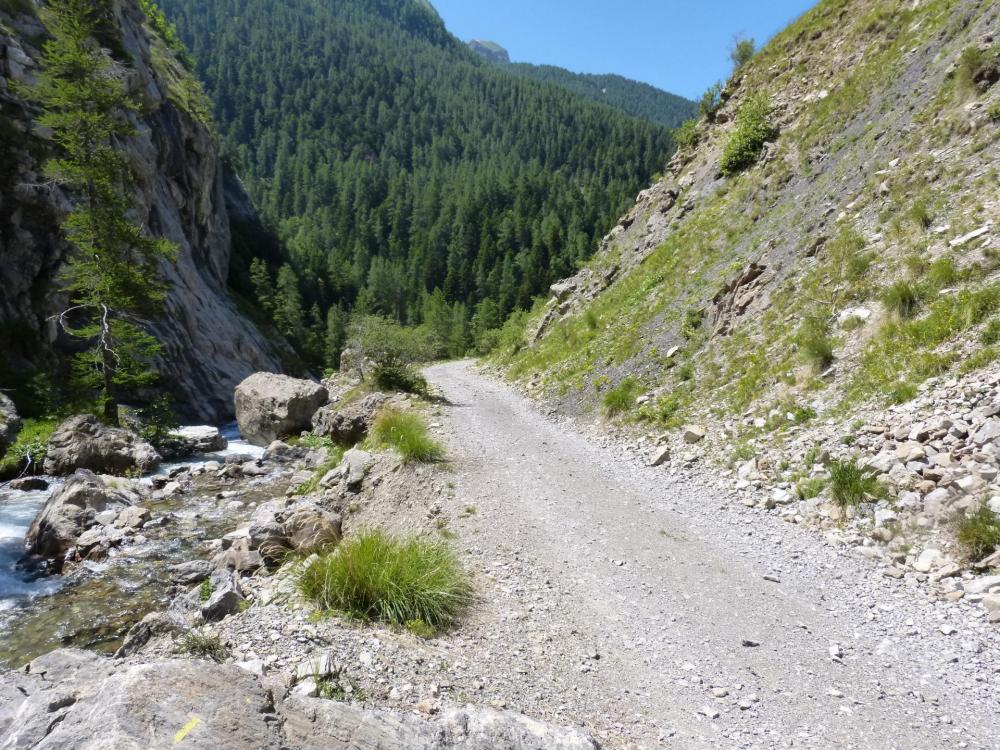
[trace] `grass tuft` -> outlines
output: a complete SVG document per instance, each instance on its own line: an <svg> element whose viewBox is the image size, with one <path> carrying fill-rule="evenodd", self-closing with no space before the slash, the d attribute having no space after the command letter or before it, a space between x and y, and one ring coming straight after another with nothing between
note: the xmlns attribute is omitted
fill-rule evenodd
<svg viewBox="0 0 1000 750"><path fill-rule="evenodd" d="M881 299L888 312L900 319L908 319L913 317L919 308L920 304L920 295L915 285L907 281L899 281L883 291Z"/></svg>
<svg viewBox="0 0 1000 750"><path fill-rule="evenodd" d="M419 629L424 636L451 626L471 601L472 589L466 575L449 549L442 543L415 538L398 539L377 531L367 531L341 543L336 550L321 557L303 570L298 582L300 593L322 609L342 612L359 619L403 626L420 621L426 626Z"/></svg>
<svg viewBox="0 0 1000 750"><path fill-rule="evenodd" d="M877 500L885 495L884 487L878 482L875 469L860 464L856 458L831 459L827 467L830 477L831 496L834 502L843 509L849 506L856 506L866 501Z"/></svg>
<svg viewBox="0 0 1000 750"><path fill-rule="evenodd" d="M382 411L377 418L372 430L372 440L376 445L395 449L406 462L415 461L425 463L440 461L445 455L443 447L429 436L426 425L417 413L388 408Z"/></svg>
<svg viewBox="0 0 1000 750"><path fill-rule="evenodd" d="M970 560L977 561L991 555L1000 545L1000 516L984 504L976 512L966 516L959 521L957 532L957 539Z"/></svg>
<svg viewBox="0 0 1000 750"><path fill-rule="evenodd" d="M829 325L826 320L813 316L803 321L798 332L797 339L803 358L818 371L826 370L834 361L834 342L829 334Z"/></svg>
<svg viewBox="0 0 1000 750"><path fill-rule="evenodd" d="M635 402L636 396L640 389L639 383L634 378L625 378L618 385L607 392L603 397L602 404L605 415L611 417L621 414L631 409Z"/></svg>
<svg viewBox="0 0 1000 750"><path fill-rule="evenodd" d="M186 634L179 645L181 652L200 658L209 659L216 662L223 662L229 655L229 650L222 642L218 635L201 633L197 631L192 631Z"/></svg>

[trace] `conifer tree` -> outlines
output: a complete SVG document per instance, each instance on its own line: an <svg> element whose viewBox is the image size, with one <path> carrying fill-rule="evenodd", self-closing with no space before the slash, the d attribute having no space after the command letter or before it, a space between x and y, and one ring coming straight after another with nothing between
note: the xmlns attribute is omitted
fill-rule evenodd
<svg viewBox="0 0 1000 750"><path fill-rule="evenodd" d="M134 176L120 144L135 132L128 115L138 107L126 91L121 71L94 39L110 7L105 0L50 0L42 15L53 37L43 47L42 70L35 84L23 92L43 109L38 124L51 129L59 155L46 162L45 174L69 191L76 204L60 225L73 249L61 276L72 305L57 317L63 330L88 342L86 350L74 357L75 382L91 395L95 393L107 420L117 421L117 398L157 379L152 363L161 346L145 329L149 316L159 309L167 290L159 271L162 262L173 258L177 249L168 241L152 237L128 216L134 206L128 186Z"/></svg>

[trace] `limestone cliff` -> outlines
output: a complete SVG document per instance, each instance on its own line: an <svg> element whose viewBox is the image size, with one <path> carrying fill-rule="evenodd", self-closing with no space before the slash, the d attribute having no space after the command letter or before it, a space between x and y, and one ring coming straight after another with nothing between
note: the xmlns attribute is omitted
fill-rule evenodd
<svg viewBox="0 0 1000 750"><path fill-rule="evenodd" d="M102 43L123 67L129 88L141 105L135 116L136 135L123 144L138 177L134 188L139 217L152 232L176 242L180 249L177 261L162 269L171 286L163 315L155 324L155 333L164 345L161 367L164 382L174 393L180 414L188 419L219 420L231 415L233 387L256 370L280 371L281 363L273 345L237 309L227 288L231 242L225 195L243 192L239 184L224 184L224 171L207 101L197 82L154 29L135 0L114 0L108 4L112 22ZM70 249L57 226L73 197L45 181L40 169L52 150L45 132L33 123L34 110L18 93L16 83L32 83L47 32L32 0L0 3L0 198L0 378L15 386L36 371L57 369L76 342L66 340L47 319L66 305L57 277Z"/></svg>

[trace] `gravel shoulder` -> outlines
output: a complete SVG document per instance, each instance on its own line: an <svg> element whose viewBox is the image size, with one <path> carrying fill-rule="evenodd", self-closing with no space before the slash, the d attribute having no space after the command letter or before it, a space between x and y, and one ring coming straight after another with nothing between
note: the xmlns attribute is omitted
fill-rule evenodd
<svg viewBox="0 0 1000 750"><path fill-rule="evenodd" d="M425 373L448 401L439 417L452 463L454 490L443 502L469 562L480 581L484 599L454 656L487 681L480 689L495 701L551 721L582 724L608 747L995 748L1000 731L1000 667L996 631L973 605L935 601L913 585L881 576L871 562L828 544L812 533L740 505L725 480L706 469L652 469L612 438L541 414L533 403L461 362L434 366Z"/></svg>

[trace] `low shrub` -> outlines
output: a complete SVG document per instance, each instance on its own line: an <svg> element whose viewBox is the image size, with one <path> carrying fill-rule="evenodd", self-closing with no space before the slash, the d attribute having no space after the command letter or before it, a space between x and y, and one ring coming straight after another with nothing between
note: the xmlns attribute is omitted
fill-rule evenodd
<svg viewBox="0 0 1000 750"><path fill-rule="evenodd" d="M696 145L698 139L697 128L697 122L694 118L684 122L677 128L673 130L672 135L674 142L679 150L686 150L691 148Z"/></svg>
<svg viewBox="0 0 1000 750"><path fill-rule="evenodd" d="M411 366L396 362L390 363L378 363L371 369L370 374L371 379L378 389L385 391L395 391L425 395L427 391L427 383L425 378Z"/></svg>
<svg viewBox="0 0 1000 750"><path fill-rule="evenodd" d="M398 539L378 531L367 531L345 541L334 551L320 557L303 570L298 581L298 587L303 596L322 609L340 612L367 621L377 621L404 627L409 623L422 622L421 633L425 636L452 625L471 601L472 589L466 575L450 550L442 543L415 538Z"/></svg>
<svg viewBox="0 0 1000 750"><path fill-rule="evenodd" d="M977 561L991 555L1000 545L1000 516L984 504L975 512L964 517L958 522L957 538L968 558Z"/></svg>
<svg viewBox="0 0 1000 750"><path fill-rule="evenodd" d="M916 287L911 283L904 280L895 283L883 291L881 298L883 304L889 313L901 319L907 319L913 317L919 308L920 304L920 296Z"/></svg>
<svg viewBox="0 0 1000 750"><path fill-rule="evenodd" d="M975 46L970 46L963 50L958 62L955 75L955 79L960 91L967 93L978 94L984 92L1000 78L1000 47L994 47L987 50L983 50Z"/></svg>
<svg viewBox="0 0 1000 750"><path fill-rule="evenodd" d="M605 415L610 417L626 412L632 408L640 388L639 382L632 378L625 378L618 385L607 392L602 399L602 405Z"/></svg>
<svg viewBox="0 0 1000 750"><path fill-rule="evenodd" d="M766 142L774 140L778 134L778 129L770 123L770 101L766 94L758 93L748 98L739 109L736 116L736 129L724 149L720 165L723 175L733 176L753 165L757 160Z"/></svg>
<svg viewBox="0 0 1000 750"><path fill-rule="evenodd" d="M857 506L863 502L877 500L885 495L884 487L878 482L875 470L870 467L864 466L855 458L831 459L827 465L832 499L839 507Z"/></svg>
<svg viewBox="0 0 1000 750"><path fill-rule="evenodd" d="M372 430L372 441L382 447L390 447L398 451L405 461L415 461L425 463L443 460L444 456L444 448L429 436L426 426L420 416L413 412L401 411L394 409L385 409L378 415Z"/></svg>

